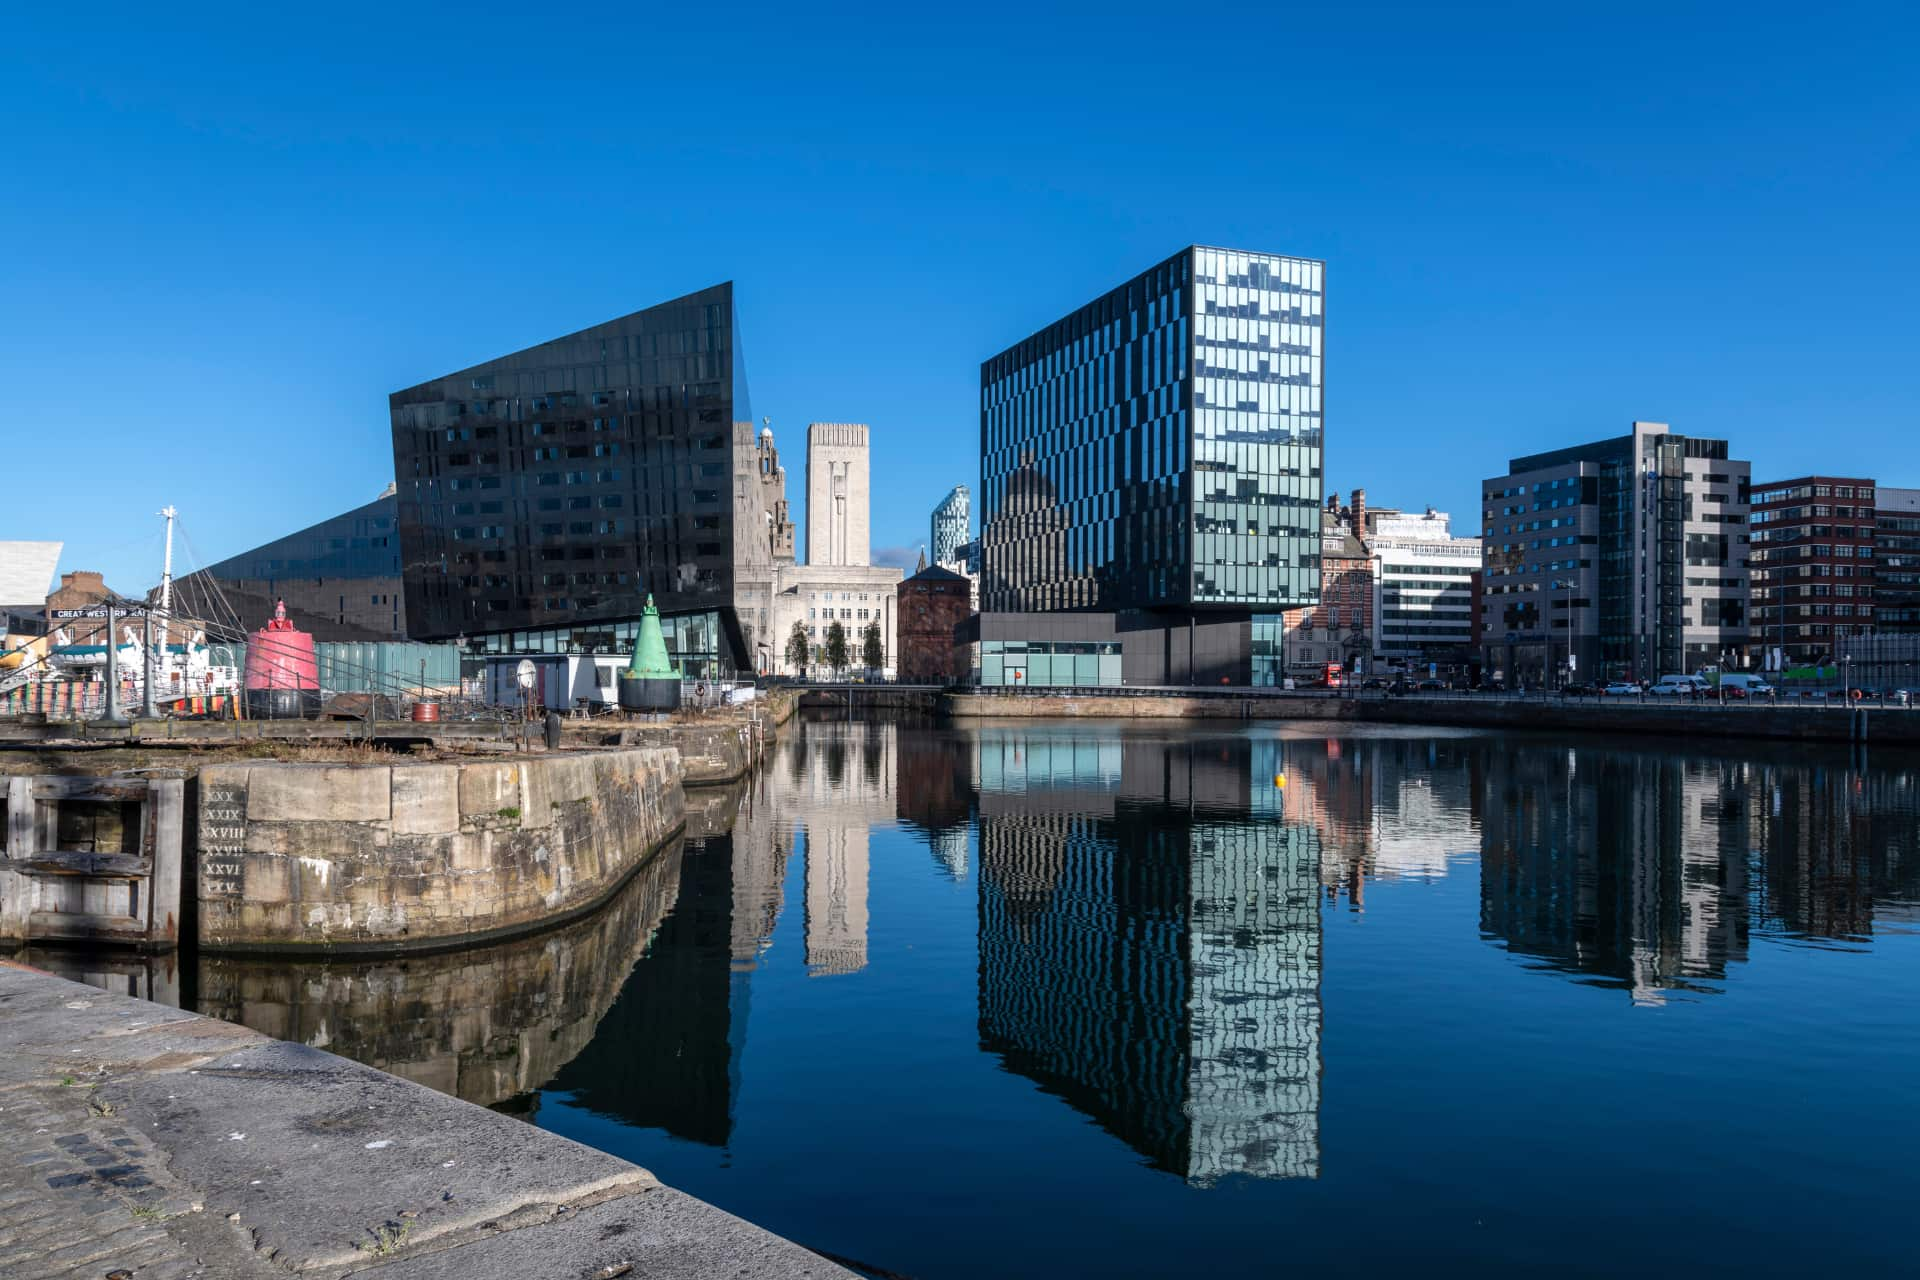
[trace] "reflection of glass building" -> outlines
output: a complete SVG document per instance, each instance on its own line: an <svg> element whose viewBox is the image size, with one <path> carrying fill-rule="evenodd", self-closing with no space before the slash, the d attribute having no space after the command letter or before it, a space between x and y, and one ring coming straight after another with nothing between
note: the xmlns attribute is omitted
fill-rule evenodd
<svg viewBox="0 0 1920 1280"><path fill-rule="evenodd" d="M1286 820L1252 778L1274 771L1276 744L1233 739L1169 742L1016 730L980 734L980 1025L983 1042L1012 1068L1065 1099L1162 1168L1201 1186L1231 1174L1270 1178L1317 1176L1319 1168L1320 1008L1319 839L1309 825Z"/></svg>
<svg viewBox="0 0 1920 1280"><path fill-rule="evenodd" d="M723 284L394 393L390 397L407 622L416 639L466 638L482 653L623 651L630 647L648 594L660 604L669 645L690 675L754 667L756 633L765 627L775 530L752 421L730 283Z"/></svg>
<svg viewBox="0 0 1920 1280"><path fill-rule="evenodd" d="M678 862L680 887L670 913L660 922L588 1044L556 1074L546 1090L571 1095L575 1104L639 1127L661 1129L677 1137L721 1147L731 1139L745 1051L751 981L777 919L792 837L773 820L773 805L766 796L743 794L729 834L687 841Z"/></svg>
<svg viewBox="0 0 1920 1280"><path fill-rule="evenodd" d="M1117 643L1129 683L1249 682L1277 676L1277 658L1257 670L1253 658L1261 627L1278 634L1278 611L1318 601L1322 478L1324 263L1196 246L1181 253L989 360L982 367L982 662L1008 643L1032 640L1025 614L1117 614L1084 636L1049 636L1049 643Z"/></svg>
<svg viewBox="0 0 1920 1280"><path fill-rule="evenodd" d="M1504 940L1509 950L1625 988L1639 1003L1660 1003L1666 992L1726 978L1729 963L1747 959L1750 827L1740 765L1642 753L1542 751L1491 754L1483 778L1481 880L1483 933Z"/></svg>

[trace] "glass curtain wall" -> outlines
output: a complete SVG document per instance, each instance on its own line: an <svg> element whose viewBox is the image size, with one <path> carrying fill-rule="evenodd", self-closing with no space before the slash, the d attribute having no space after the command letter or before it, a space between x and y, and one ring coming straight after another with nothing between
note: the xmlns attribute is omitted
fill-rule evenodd
<svg viewBox="0 0 1920 1280"><path fill-rule="evenodd" d="M1198 248L1194 252L1193 445L1193 603L1272 605L1316 601L1320 583L1320 506L1322 493L1324 264L1316 261Z"/></svg>
<svg viewBox="0 0 1920 1280"><path fill-rule="evenodd" d="M1118 610L1191 605L1293 607L1318 602L1323 425L1324 263L1198 247L1179 254L982 365L982 608L988 611Z"/></svg>
<svg viewBox="0 0 1920 1280"><path fill-rule="evenodd" d="M987 611L1108 610L1187 602L1191 543L1187 533L1189 294L1190 255L1183 252L985 363L982 368L982 608Z"/></svg>
<svg viewBox="0 0 1920 1280"><path fill-rule="evenodd" d="M566 650L592 651L621 623L638 619L651 593L663 614L734 617L734 424L751 420L730 284L723 284L398 392L389 397L409 630L423 640L520 634L566 637ZM728 665L751 668L746 654L732 653Z"/></svg>

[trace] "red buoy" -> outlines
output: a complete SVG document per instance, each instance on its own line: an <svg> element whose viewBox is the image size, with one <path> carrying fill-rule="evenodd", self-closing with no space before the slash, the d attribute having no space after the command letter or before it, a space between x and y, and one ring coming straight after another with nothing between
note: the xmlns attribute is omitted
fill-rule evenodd
<svg viewBox="0 0 1920 1280"><path fill-rule="evenodd" d="M317 717L320 699L316 652L311 634L299 630L287 619L284 601L276 601L274 618L263 628L249 635L243 683L249 718L271 719Z"/></svg>

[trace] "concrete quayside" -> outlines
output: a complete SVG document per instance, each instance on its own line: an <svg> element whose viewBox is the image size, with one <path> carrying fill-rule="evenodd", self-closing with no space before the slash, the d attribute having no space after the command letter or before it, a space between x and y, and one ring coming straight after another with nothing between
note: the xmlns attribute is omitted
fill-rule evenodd
<svg viewBox="0 0 1920 1280"><path fill-rule="evenodd" d="M216 1278L376 1275L386 1280L429 1280L434 1277L849 1277L841 1267L666 1186L639 1167L486 1109L309 1046L276 1041L230 1023L113 994L13 964L0 962L0 1141L10 1157L0 1168L0 1273L12 1277Z"/></svg>

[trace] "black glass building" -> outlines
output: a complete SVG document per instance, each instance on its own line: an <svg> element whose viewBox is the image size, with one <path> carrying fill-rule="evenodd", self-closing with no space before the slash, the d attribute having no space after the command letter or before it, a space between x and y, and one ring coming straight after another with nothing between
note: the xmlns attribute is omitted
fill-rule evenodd
<svg viewBox="0 0 1920 1280"><path fill-rule="evenodd" d="M1324 262L1192 246L985 362L981 374L982 608L986 613L1154 612L1242 624L1319 601L1323 445ZM1246 680L1249 637L1240 637L1234 670Z"/></svg>
<svg viewBox="0 0 1920 1280"><path fill-rule="evenodd" d="M668 641L690 676L753 668L753 631L765 606L742 596L742 584L767 578L764 519L747 530L755 497L752 419L731 284L725 283L394 393L390 398L406 612L415 639L464 638L477 653L616 651L629 647L649 593L663 614Z"/></svg>

